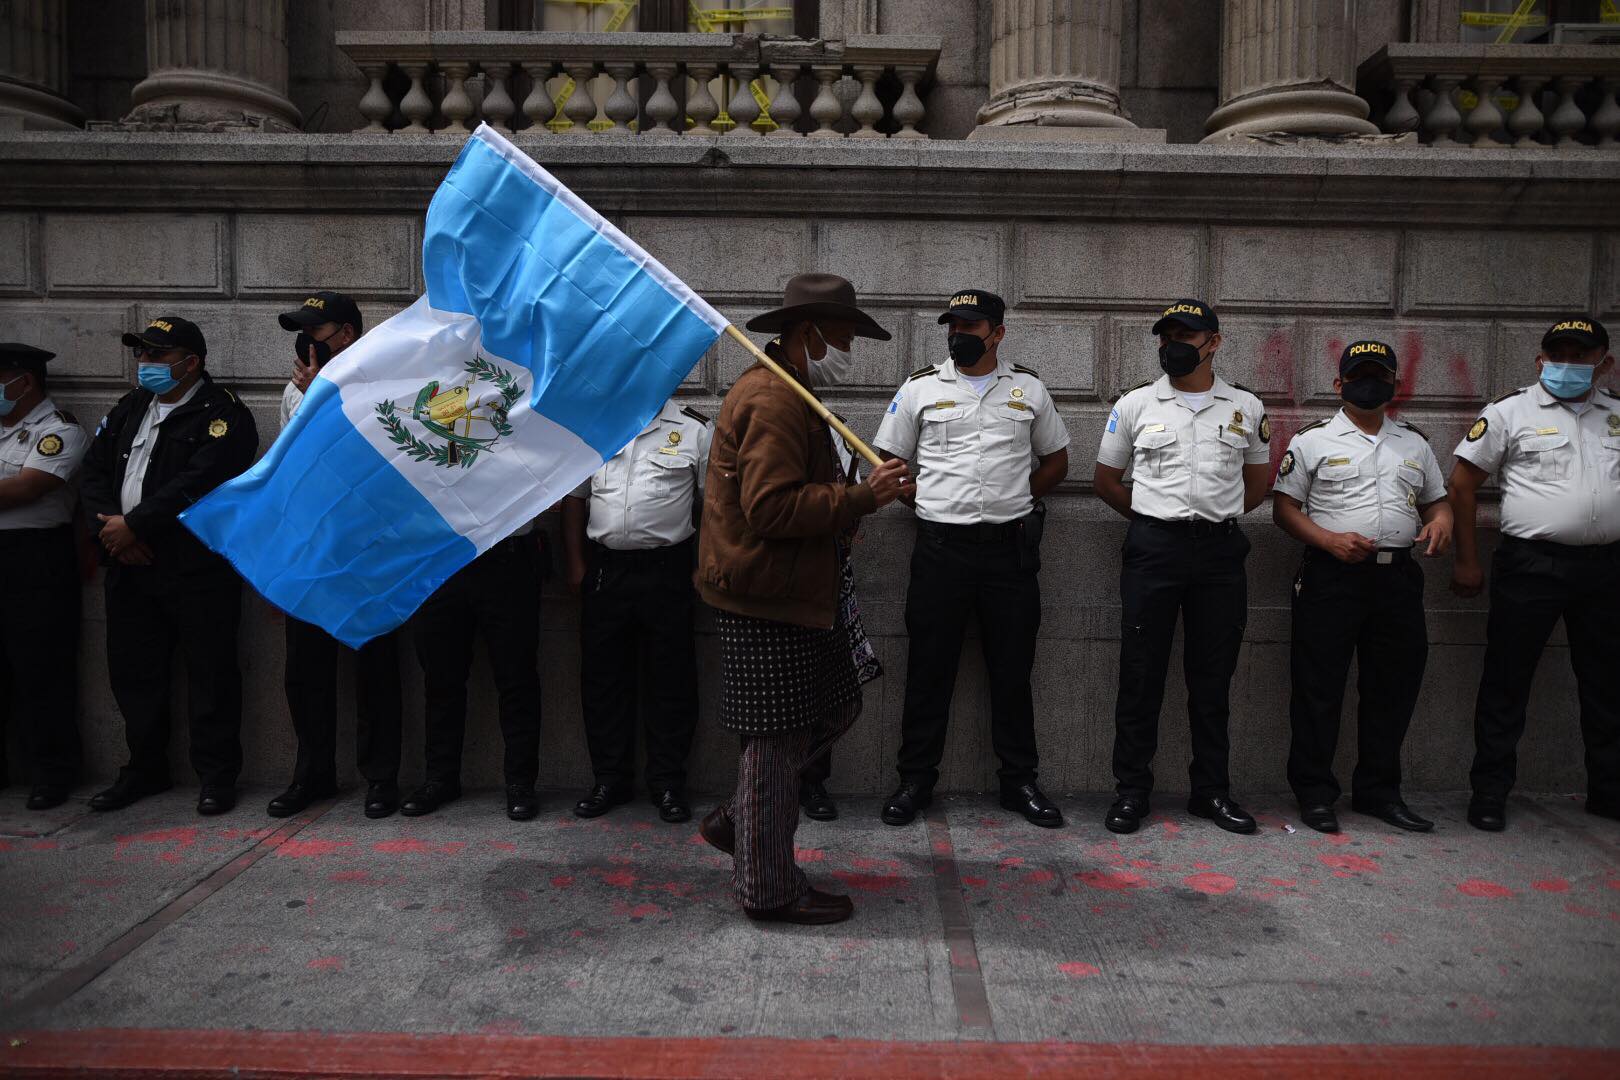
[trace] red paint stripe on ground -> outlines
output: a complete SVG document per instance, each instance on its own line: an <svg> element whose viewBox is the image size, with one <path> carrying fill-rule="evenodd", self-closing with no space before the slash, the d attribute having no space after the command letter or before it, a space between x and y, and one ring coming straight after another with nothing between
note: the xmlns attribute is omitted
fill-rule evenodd
<svg viewBox="0 0 1620 1080"><path fill-rule="evenodd" d="M993 1039L994 1032L987 991L982 976L971 922L963 892L948 820L943 807L937 804L925 812L926 831L932 855L932 867L943 938L948 950L950 976L962 1037L969 1039Z"/></svg>
<svg viewBox="0 0 1620 1080"><path fill-rule="evenodd" d="M19 1020L37 1011L45 1011L60 1005L119 961L223 888L261 859L275 851L303 829L316 821L336 804L335 798L313 805L309 810L261 838L245 851L185 891L168 904L121 935L82 963L59 974L20 1002L7 1020ZM0 1058L0 1075L6 1071L6 1061Z"/></svg>
<svg viewBox="0 0 1620 1080"><path fill-rule="evenodd" d="M1586 1078L1620 1073L1620 1051L1555 1047L1342 1045L1290 1046L1183 1046L1140 1044L992 1043L892 1043L865 1041L692 1038L685 1039L371 1033L102 1030L7 1033L0 1050L0 1074L30 1078L105 1075L140 1078L237 1078L249 1080L314 1077L710 1077L752 1080L762 1075L861 1079L921 1074L949 1078L1018 1076L1169 1077L1196 1080L1305 1075L1317 1080L1369 1080L1399 1075L1407 1080L1434 1080L1466 1073L1474 1080L1514 1077Z"/></svg>

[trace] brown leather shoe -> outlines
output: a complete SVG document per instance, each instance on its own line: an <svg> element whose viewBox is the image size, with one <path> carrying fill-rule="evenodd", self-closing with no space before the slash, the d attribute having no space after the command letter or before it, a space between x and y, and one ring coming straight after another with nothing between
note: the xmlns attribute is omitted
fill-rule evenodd
<svg viewBox="0 0 1620 1080"><path fill-rule="evenodd" d="M728 855L733 855L735 847L735 824L725 815L723 807L717 806L701 819L699 827L700 834L706 842L718 850Z"/></svg>
<svg viewBox="0 0 1620 1080"><path fill-rule="evenodd" d="M830 894L811 888L798 900L785 906L769 909L744 909L745 913L751 920L765 922L777 922L808 925L832 924L846 920L853 914L853 904L848 896Z"/></svg>

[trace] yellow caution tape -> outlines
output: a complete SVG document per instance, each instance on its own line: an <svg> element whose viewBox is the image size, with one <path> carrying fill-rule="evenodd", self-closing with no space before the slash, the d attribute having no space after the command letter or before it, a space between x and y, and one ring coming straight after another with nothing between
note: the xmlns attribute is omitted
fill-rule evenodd
<svg viewBox="0 0 1620 1080"><path fill-rule="evenodd" d="M1463 12L1459 20L1463 25L1479 27L1498 27L1506 25L1515 18L1513 13L1474 12ZM1531 15L1518 25L1536 27L1543 26L1547 23L1545 16Z"/></svg>

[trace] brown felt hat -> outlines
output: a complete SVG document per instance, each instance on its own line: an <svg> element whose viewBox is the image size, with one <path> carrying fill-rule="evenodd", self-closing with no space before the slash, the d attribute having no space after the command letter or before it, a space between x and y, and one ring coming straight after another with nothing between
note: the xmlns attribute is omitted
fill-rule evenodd
<svg viewBox="0 0 1620 1080"><path fill-rule="evenodd" d="M854 335L884 341L891 340L891 334L857 306L856 290L849 281L837 275L821 273L807 273L794 276L786 285L782 306L751 319L746 325L749 330L778 333L791 323L819 317L852 323Z"/></svg>

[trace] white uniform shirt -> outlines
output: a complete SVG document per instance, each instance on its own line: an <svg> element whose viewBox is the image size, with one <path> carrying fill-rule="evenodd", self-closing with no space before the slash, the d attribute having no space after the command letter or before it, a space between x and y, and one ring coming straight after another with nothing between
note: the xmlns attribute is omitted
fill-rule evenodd
<svg viewBox="0 0 1620 1080"><path fill-rule="evenodd" d="M294 383L288 382L283 392L279 411L280 429L284 429L295 414L302 402L304 394Z"/></svg>
<svg viewBox="0 0 1620 1080"><path fill-rule="evenodd" d="M983 397L976 395L949 358L941 365L914 373L896 392L873 440L874 447L910 462L915 475L916 513L923 520L944 524L1006 523L1026 517L1034 507L1029 481L1037 459L1066 448L1071 437L1046 388L1033 371L1001 360Z"/></svg>
<svg viewBox="0 0 1620 1080"><path fill-rule="evenodd" d="M1521 539L1537 539L1580 546L1620 542L1620 398L1606 390L1596 391L1582 414L1559 400L1538 383L1513 392L1488 404L1455 452L1456 456L1500 478L1502 533Z"/></svg>
<svg viewBox="0 0 1620 1080"><path fill-rule="evenodd" d="M144 475L159 434L158 427L168 415L194 397L202 383L199 378L178 401L168 404L162 403L155 398L150 402L130 448L125 477L120 493L122 510L126 515L142 502Z"/></svg>
<svg viewBox="0 0 1620 1080"><path fill-rule="evenodd" d="M68 481L29 504L0 511L0 530L51 528L72 522L76 499L73 481L80 468L90 440L71 416L60 411L48 397L10 427L0 428L0 479L10 479L26 468L48 473Z"/></svg>
<svg viewBox="0 0 1620 1080"><path fill-rule="evenodd" d="M1274 491L1297 499L1313 522L1329 531L1358 533L1382 548L1410 548L1421 528L1420 509L1445 497L1445 483L1436 457L1426 439L1412 427L1385 417L1376 442L1370 442L1342 409L1333 418L1301 429L1294 437L1280 463Z"/></svg>
<svg viewBox="0 0 1620 1080"><path fill-rule="evenodd" d="M614 550L646 550L680 543L694 535L693 510L696 499L701 499L713 427L693 411L684 409L671 400L642 432L569 496L589 501L587 535L592 540Z"/></svg>
<svg viewBox="0 0 1620 1080"><path fill-rule="evenodd" d="M1204 407L1196 411L1175 391L1167 375L1123 394L1112 409L1098 453L1098 462L1116 469L1132 468L1131 510L1140 515L1171 521L1226 521L1244 513L1243 465L1269 463L1269 423L1260 400L1251 392L1232 385L1217 376Z"/></svg>

